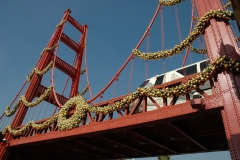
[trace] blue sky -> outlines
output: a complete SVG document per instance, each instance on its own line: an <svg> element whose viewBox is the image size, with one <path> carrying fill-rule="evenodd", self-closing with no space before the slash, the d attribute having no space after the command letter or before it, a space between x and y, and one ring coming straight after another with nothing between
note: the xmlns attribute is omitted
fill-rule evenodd
<svg viewBox="0 0 240 160"><path fill-rule="evenodd" d="M94 96L106 85L119 69L128 57L138 42L145 31L158 5L158 0L135 0L127 1L107 0L97 1L92 0L50 1L44 0L40 1L14 0L10 1L2 0L0 3L0 19L1 23L0 36L0 106L0 114L4 111L5 107L10 103L25 80L26 75L28 75L34 66L40 55L40 53L47 44L53 34L56 25L60 22L64 11L70 8L72 12L71 16L77 20L80 24L87 24L89 27L88 31L87 50L87 63L92 92ZM139 86L145 79L145 77L151 77L163 73L162 60L148 62L148 71L145 75L146 62L135 57L131 83L131 92ZM179 43L174 7L163 7L164 23L164 48L169 49ZM120 76L114 93L114 84L106 91L103 97L105 100L128 93L128 90L131 64L129 64ZM190 28L191 6L190 0L187 0L177 6L182 38L187 37ZM149 51L153 52L162 49L160 17L159 14L150 32L149 43ZM229 152L220 152L222 153L200 154L194 155L194 159L230 159ZM58 56L71 64L75 53L69 49L61 43L58 50ZM166 71L182 67L182 54L166 59ZM80 33L69 24L66 24L64 32L78 43ZM57 91L61 92L66 79L66 76L56 71L55 82ZM187 64L204 59L202 55L198 55L191 53L192 61L188 57ZM79 91L82 91L87 84L85 75L81 78ZM173 156L173 160L186 159L193 159L192 155L184 155L180 156ZM145 40L139 50L147 51L147 41ZM46 85L50 83L50 72L44 78ZM198 41L192 45L200 48ZM86 98L90 98L89 93ZM100 101L99 98L96 102Z"/></svg>

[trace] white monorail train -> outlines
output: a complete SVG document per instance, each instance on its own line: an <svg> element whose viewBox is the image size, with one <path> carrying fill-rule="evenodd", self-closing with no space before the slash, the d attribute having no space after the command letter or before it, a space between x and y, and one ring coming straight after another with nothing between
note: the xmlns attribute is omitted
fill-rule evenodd
<svg viewBox="0 0 240 160"><path fill-rule="evenodd" d="M164 74L158 75L155 76L148 79L142 83L143 84L138 87L148 87L148 88L164 83L169 82L176 79L184 77L184 75L190 75L199 72L203 71L208 65L209 62L207 58L207 60L203 60L196 63L191 64L187 66L170 71ZM209 80L204 85L200 86L200 90L201 88L206 94L210 95L213 93L212 92ZM157 108L148 97L147 102L147 111L149 111L157 109ZM183 103L186 101L186 97L184 96L179 96L179 97L175 104L178 104ZM157 97L159 98L154 98L154 99L159 106L162 107L163 105L163 101L161 97ZM131 104L129 110L132 110L133 107L136 102L136 101ZM167 104L170 104L172 98L167 98ZM142 108L142 104L140 104L139 110L140 112ZM190 94L190 98L192 99L192 94L194 91Z"/></svg>

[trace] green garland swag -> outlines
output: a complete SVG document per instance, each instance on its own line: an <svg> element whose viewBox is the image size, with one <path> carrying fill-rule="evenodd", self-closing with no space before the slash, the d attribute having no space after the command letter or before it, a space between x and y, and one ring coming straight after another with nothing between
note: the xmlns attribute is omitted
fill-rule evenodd
<svg viewBox="0 0 240 160"><path fill-rule="evenodd" d="M132 54L133 54L139 58L146 60L157 60L169 57L179 53L191 44L196 39L202 34L204 33L205 29L209 23L211 18L219 18L227 20L232 20L234 19L234 15L233 12L219 9L220 10L211 10L204 15L198 22L191 33L190 33L186 39L182 41L179 45L176 45L171 49L163 51L158 51L153 53L149 52L150 53L144 53L140 51L137 49L133 49Z"/></svg>
<svg viewBox="0 0 240 160"><path fill-rule="evenodd" d="M183 1L185 0L159 0L159 4L165 6L171 6L176 5L182 2Z"/></svg>
<svg viewBox="0 0 240 160"><path fill-rule="evenodd" d="M119 101L107 106L99 107L92 106L87 103L83 96L79 94L76 96L68 100L63 106L57 114L50 118L46 121L38 124L33 121L31 121L27 124L21 128L17 130L12 128L11 126L7 126L2 132L4 136L7 132L14 136L18 136L22 135L30 129L32 128L37 130L41 130L45 129L51 125L52 123L57 122L58 130L69 130L77 127L82 119L86 116L86 112L90 112L98 114L105 114L111 113L117 110L122 108L127 107L137 99L144 95L150 97L162 97L166 98L171 97L175 97L189 93L193 90L199 88L199 86L204 84L208 80L212 78L221 68L229 69L231 71L240 71L240 61L230 59L226 56L222 56L213 61L209 66L196 76L192 78L185 83L178 86L173 87L164 89L146 88L138 88L135 92ZM76 106L76 110L70 118L68 118L68 112L72 106Z"/></svg>

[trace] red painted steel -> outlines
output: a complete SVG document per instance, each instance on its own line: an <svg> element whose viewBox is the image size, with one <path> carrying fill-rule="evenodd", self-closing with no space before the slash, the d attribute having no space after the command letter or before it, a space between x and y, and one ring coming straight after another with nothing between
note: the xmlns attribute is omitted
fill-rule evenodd
<svg viewBox="0 0 240 160"><path fill-rule="evenodd" d="M87 112L86 117L78 127L67 131L59 131L56 123L41 131L31 129L21 136L12 138L9 134L5 137L9 143L1 143L0 150L0 159L5 159L8 154L7 146L15 148L22 145L33 144L39 145L36 147L29 147L29 150L51 156L52 154L59 155L54 153L50 154L44 151L45 148L51 152L58 152L60 148L64 148L63 155L71 155L71 157L79 158L78 154L71 152L76 149L70 145L69 146L67 141L60 140L72 140L76 144L92 148L94 150L100 150L99 154L84 151L80 151L85 159L91 159L92 156L100 158L109 158L107 155L113 154L122 157L129 157L128 153L117 152L113 150L109 150L99 146L81 141L78 138L82 136L95 136L102 141L117 145L144 156L151 156L150 153L140 148L136 148L132 145L121 142L115 139L98 134L113 132L118 132L125 129L125 135L134 135L144 141L152 144L170 153L177 154L181 152L164 145L155 139L160 129L160 127L154 137L147 136L132 129L143 127L147 125L164 124L185 138L196 146L202 151L210 151L202 142L197 140L192 136L171 122L186 118L192 117L193 114L202 115L206 112L210 112L221 111L222 118L229 147L232 159L237 160L240 156L240 97L238 89L240 88L240 75L226 71L221 71L218 75L214 77L214 82L210 80L213 95L208 95L200 89L196 90L205 97L201 99L190 100L190 94L185 94L186 102L179 104L175 104L179 97L173 97L170 102L166 97L162 99L163 106L160 106L152 97L142 96L137 99L133 105L131 111L129 105L114 112L120 117L113 119L113 113L103 114L94 114ZM82 59L84 51L87 31L87 26L82 26L75 20L69 16L71 10L67 10L62 20L67 20L82 33L80 40L78 44L62 33L63 27L57 28L47 47L51 47L57 43L60 38L68 46L76 52L76 65L73 67L57 57L53 57L53 51L45 51L39 62L38 69L41 70L47 66L53 58L55 61L55 66L72 78L72 85L70 97L75 96L78 92L80 77ZM232 58L240 60L238 53L239 50L229 25L227 21L218 21L213 18L210 22L211 25L206 28L204 37L208 51L210 61L214 60L221 55L227 55ZM33 98L42 94L46 88L40 84L41 80L40 76L34 75L26 93L27 100L31 101ZM194 0L200 17L211 9L217 9L222 8L220 0ZM155 86L153 88L163 89L184 83L198 74L198 73ZM21 105L12 124L14 128L20 128L24 117L28 108ZM126 65L132 58L132 53L121 69L117 72L115 76L101 92L88 102L91 102L101 95L112 83L119 75ZM121 100L128 95L114 98L110 100L96 104L94 106L105 106ZM139 46L147 34L161 6L159 5L157 10L149 26L137 46ZM54 92L55 102L57 98L62 104L68 99ZM156 106L156 110L152 111L148 111L147 103L149 100ZM44 119L35 123L42 123L48 119ZM50 99L50 103L54 103L54 99ZM58 147L52 148L50 143ZM75 111L70 111L70 116ZM13 151L18 155L18 150ZM198 121L193 128L199 124ZM213 131L207 133L211 135ZM88 124L85 123L88 119ZM36 150L40 148L40 151Z"/></svg>
<svg viewBox="0 0 240 160"><path fill-rule="evenodd" d="M69 15L67 21L68 19L69 24L70 23L77 29L82 33L84 32L84 27L80 24L72 17Z"/></svg>
<svg viewBox="0 0 240 160"><path fill-rule="evenodd" d="M64 61L58 57L56 57L55 66L57 68L72 78L75 78L76 69Z"/></svg>
<svg viewBox="0 0 240 160"><path fill-rule="evenodd" d="M65 34L63 32L61 36L61 41L65 44L70 48L76 52L79 52L79 48L80 48L78 44Z"/></svg>
<svg viewBox="0 0 240 160"><path fill-rule="evenodd" d="M192 8L191 19L190 28L190 32L191 34L192 30L194 19L194 1L192 0ZM184 56L183 62L182 63L182 67L184 67L186 62L187 57L189 53L189 47L187 47L186 52ZM192 59L190 58L191 61L190 61L192 64Z"/></svg>
<svg viewBox="0 0 240 160"><path fill-rule="evenodd" d="M42 95L47 88L48 87L46 87L42 85L40 85L38 89L38 92L36 93L36 97L38 97ZM57 94L58 99L61 104L65 104L68 100L69 99L63 96L64 95ZM54 105L55 105L55 100L52 93L51 95L50 93L49 99L48 97L48 102Z"/></svg>
<svg viewBox="0 0 240 160"><path fill-rule="evenodd" d="M80 81L81 68L83 55L84 53L86 37L87 30L88 26L86 24L83 29L83 33L82 33L78 46L79 44L79 49L76 53L77 56L76 61L75 68L77 72L76 73L76 78L73 78L72 81L72 85L70 95L70 97L73 97L77 95L78 93L78 88Z"/></svg>
<svg viewBox="0 0 240 160"><path fill-rule="evenodd" d="M216 77L217 81L215 81L216 86L217 94L222 97L224 106L224 111L223 109L222 114L225 130L231 156L232 160L238 160L240 156L240 113L239 84L236 82L239 82L239 76L234 75L232 72L224 71ZM204 37L206 44L210 61L212 61L221 55L227 55L231 58L239 60L239 50L228 22L222 21L218 21L213 18L210 22L210 26L205 29ZM222 9L222 6L220 0L195 0L196 5L199 17L201 17L207 12L211 9L215 10L218 9Z"/></svg>
<svg viewBox="0 0 240 160"><path fill-rule="evenodd" d="M188 103L178 104L173 106L163 107L159 109L153 111L145 112L140 113L131 115L129 112L129 115L123 116L120 118L109 120L111 121L93 122L88 125L84 125L80 127L71 130L65 131L48 132L47 134L42 133L42 134L26 137L19 138L11 141L10 146L15 146L32 143L36 143L64 139L68 139L87 134L89 135L93 134L98 134L103 133L109 130L117 130L130 127L128 126L133 126L135 127L140 126L146 123L158 123L158 121L163 120L171 118L176 120L180 118L177 116L183 115L186 117L188 117L190 113L196 113L199 111L192 108L190 102L186 102ZM209 98L205 98L204 105L205 103L205 110L211 110L215 108L222 108L223 104L221 100L221 97L217 96L209 96Z"/></svg>
<svg viewBox="0 0 240 160"><path fill-rule="evenodd" d="M61 22L68 20L75 27L82 32L82 37L81 35L79 44L77 44L71 39L66 35L63 32L64 27L65 23L62 23L62 25L58 26L51 39L47 46L49 48L53 47L56 44L61 40L68 46L72 49L76 51L77 55L76 65L74 68L59 58L53 56L54 50L49 51L45 51L41 57L38 64L38 69L41 70L45 68L49 64L52 59L54 59L57 68L58 68L70 76L73 80L73 84L71 89L71 93L70 97L74 96L77 94L80 77L82 58L83 52L85 47L86 31L87 26L85 25L82 30L81 25L76 22L71 16L69 19L70 10L67 10L64 15ZM30 101L37 96L40 96L44 92L46 88L40 84L42 77L35 74L31 80L28 88L25 95L27 100ZM14 128L20 127L24 118L28 108L21 104L15 117L13 121L12 126ZM49 132L47 131L52 131L56 129L56 124L54 124L49 127L43 131L36 131L32 130L27 132L22 136L33 136L35 132L35 134L41 134ZM53 91L54 98L50 94L50 103L54 104L59 99L63 105L68 99L54 92ZM0 154L0 159L6 159L8 152L6 148L7 143L1 143ZM5 137L7 141L10 141L12 137L9 133ZM52 66L55 67L55 65Z"/></svg>
<svg viewBox="0 0 240 160"><path fill-rule="evenodd" d="M27 100L30 101L35 97L38 87L39 86L41 81L41 77L35 74L33 76L25 95ZM28 108L21 104L12 123L12 127L14 128L21 125L24 118L28 109ZM52 57L52 51L44 51L44 52L40 60L38 65L38 69L41 70L45 68L49 63ZM60 32L61 34L62 27L57 27L55 32L54 33L47 46L49 48L53 47L58 41L60 37ZM2 143L0 150L0 159L4 159L7 157L8 153L4 144ZM67 10L64 15L62 19L63 22L67 18L71 11L69 10ZM9 134L4 138L6 138L8 142L11 139L11 135Z"/></svg>

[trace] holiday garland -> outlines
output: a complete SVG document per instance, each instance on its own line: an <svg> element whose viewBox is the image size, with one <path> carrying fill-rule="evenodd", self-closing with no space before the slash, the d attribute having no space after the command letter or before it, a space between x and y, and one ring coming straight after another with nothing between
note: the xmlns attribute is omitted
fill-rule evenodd
<svg viewBox="0 0 240 160"><path fill-rule="evenodd" d="M80 74L82 75L83 74L86 72L86 68L85 66L83 70L82 70Z"/></svg>
<svg viewBox="0 0 240 160"><path fill-rule="evenodd" d="M231 6L231 1L230 1L222 8L225 9L226 9Z"/></svg>
<svg viewBox="0 0 240 160"><path fill-rule="evenodd" d="M88 86L80 93L77 94L82 96L86 94L85 93L89 90L89 86Z"/></svg>
<svg viewBox="0 0 240 160"><path fill-rule="evenodd" d="M193 17L193 20L198 21L200 19L197 17Z"/></svg>
<svg viewBox="0 0 240 160"><path fill-rule="evenodd" d="M207 49L200 49L190 46L189 49L194 52L197 53L201 54L199 53L203 54L206 54L207 53Z"/></svg>
<svg viewBox="0 0 240 160"><path fill-rule="evenodd" d="M19 107L21 102L27 107L32 107L38 105L40 103L49 96L52 90L52 86L51 86L49 87L48 87L40 97L33 102L28 102L26 99L25 95L22 95L19 99L17 103L13 108L11 112L10 110L10 106L7 106L5 110L5 115L8 117L12 116L16 111Z"/></svg>
<svg viewBox="0 0 240 160"><path fill-rule="evenodd" d="M41 57L42 55L44 52L44 51L48 51L52 50L56 48L57 44L56 44L52 47L48 48L44 48L40 54Z"/></svg>
<svg viewBox="0 0 240 160"><path fill-rule="evenodd" d="M47 65L46 69L45 67L42 71L40 71L36 68L34 68L31 72L26 78L27 81L30 81L34 74L35 73L38 75L42 76L44 74L48 71L49 71L53 64L53 61L52 61Z"/></svg>
<svg viewBox="0 0 240 160"><path fill-rule="evenodd" d="M163 51L158 51L153 53L149 52L150 53L144 53L140 51L137 49L133 49L132 54L133 54L138 57L145 60L156 60L169 57L179 53L191 44L196 39L202 34L203 34L207 25L209 25L210 19L213 18L219 18L227 20L232 20L234 19L234 15L231 11L221 10L211 10L205 14L198 22L191 33L190 33L186 39L182 41L179 45L176 45L171 49Z"/></svg>
<svg viewBox="0 0 240 160"><path fill-rule="evenodd" d="M19 136L23 134L27 131L32 128L37 130L41 130L45 129L51 125L52 123L57 122L58 130L68 130L77 127L82 119L86 116L86 112L90 112L98 114L102 114L107 115L105 114L111 113L117 110L122 108L127 107L137 99L142 96L155 97L161 97L165 98L172 97L177 97L189 93L193 90L199 88L199 86L204 84L208 80L212 78L221 68L229 69L231 71L240 71L240 61L230 59L226 56L222 56L213 61L209 66L196 76L192 78L185 83L180 85L164 89L146 88L138 88L135 92L119 101L107 106L99 107L92 106L87 103L83 96L79 94L76 96L68 100L63 106L58 113L43 123L37 124L33 121L31 121L27 124L18 130L13 129L11 126L7 126L2 132L2 134L10 133L14 136ZM76 106L76 110L70 118L68 118L68 112L72 106Z"/></svg>
<svg viewBox="0 0 240 160"><path fill-rule="evenodd" d="M236 37L235 38L237 42L240 41L240 36Z"/></svg>
<svg viewBox="0 0 240 160"><path fill-rule="evenodd" d="M66 24L66 20L61 21L57 26L56 24L56 28L61 27L65 22Z"/></svg>
<svg viewBox="0 0 240 160"><path fill-rule="evenodd" d="M177 4L185 0L159 0L159 4L161 5L168 6L172 6Z"/></svg>

